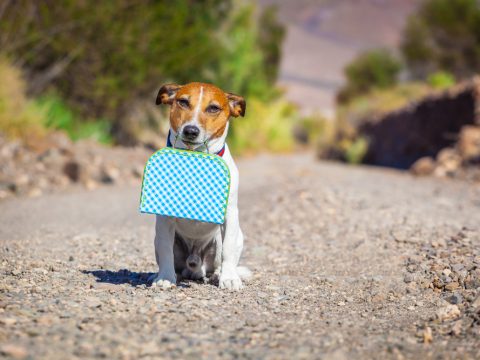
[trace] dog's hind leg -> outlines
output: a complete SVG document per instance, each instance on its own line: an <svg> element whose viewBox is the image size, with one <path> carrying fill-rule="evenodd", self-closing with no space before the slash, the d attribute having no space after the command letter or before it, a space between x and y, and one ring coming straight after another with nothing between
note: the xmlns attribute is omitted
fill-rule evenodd
<svg viewBox="0 0 480 360"><path fill-rule="evenodd" d="M211 258L209 256L207 267L207 274L210 275L210 283L219 285L219 281L222 267L222 233L220 229L215 236L212 246L214 247L214 251L212 251L213 255Z"/></svg>

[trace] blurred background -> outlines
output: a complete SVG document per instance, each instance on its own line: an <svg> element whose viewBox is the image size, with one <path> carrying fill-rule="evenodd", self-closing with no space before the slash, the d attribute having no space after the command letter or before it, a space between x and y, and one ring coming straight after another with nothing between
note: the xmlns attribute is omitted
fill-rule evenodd
<svg viewBox="0 0 480 360"><path fill-rule="evenodd" d="M479 85L474 75L480 70L480 6L477 0L269 0L140 1L126 0L102 2L88 0L60 2L51 0L29 1L2 0L0 6L0 198L22 195L35 196L74 184L92 189L104 183L139 182L145 160L154 150L164 146L168 125L167 109L154 106L155 94L163 83L210 82L225 90L245 96L248 104L246 117L234 120L229 137L230 146L236 156L249 156L264 152L288 153L295 151L314 152L318 158L354 164L366 164L408 169L418 175L431 175L480 181Z"/></svg>

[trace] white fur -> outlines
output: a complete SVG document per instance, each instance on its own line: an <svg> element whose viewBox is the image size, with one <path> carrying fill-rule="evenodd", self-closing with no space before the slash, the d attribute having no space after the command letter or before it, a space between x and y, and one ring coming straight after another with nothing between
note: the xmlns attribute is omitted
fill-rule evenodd
<svg viewBox="0 0 480 360"><path fill-rule="evenodd" d="M164 288L170 287L177 282L174 266L174 236L177 231L186 241L193 242L199 245L217 237L217 255L215 263L214 275L219 277L219 288L238 290L243 287L241 278L248 278L250 273L248 269L238 266L243 247L243 235L239 223L238 199L239 173L226 143L223 157L230 171L231 181L225 224L221 225L161 216L156 216L155 254L159 270L152 282ZM208 147L209 153L216 153L222 149L228 130L228 124L224 133L220 138L210 141ZM182 148L188 148L178 138L175 147ZM171 143L175 144L176 133L171 129Z"/></svg>
<svg viewBox="0 0 480 360"><path fill-rule="evenodd" d="M194 115L191 122L193 124L199 125L199 116L201 108L203 97L203 86L200 87L200 92L198 101L196 106L194 110Z"/></svg>

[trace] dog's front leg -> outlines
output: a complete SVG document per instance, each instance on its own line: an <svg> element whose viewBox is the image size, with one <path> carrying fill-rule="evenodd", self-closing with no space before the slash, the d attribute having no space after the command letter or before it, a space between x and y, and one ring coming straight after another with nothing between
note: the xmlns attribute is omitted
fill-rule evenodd
<svg viewBox="0 0 480 360"><path fill-rule="evenodd" d="M219 284L220 288L238 290L243 287L242 281L237 271L237 267L243 247L243 235L239 226L238 209L236 203L229 205L227 212L227 217L224 229L224 235L222 247L222 263Z"/></svg>
<svg viewBox="0 0 480 360"><path fill-rule="evenodd" d="M152 284L164 288L169 288L176 285L176 276L174 264L174 254L173 250L175 234L174 221L175 220L161 216L156 216L156 233L154 242L156 259L159 269L158 273L152 278Z"/></svg>

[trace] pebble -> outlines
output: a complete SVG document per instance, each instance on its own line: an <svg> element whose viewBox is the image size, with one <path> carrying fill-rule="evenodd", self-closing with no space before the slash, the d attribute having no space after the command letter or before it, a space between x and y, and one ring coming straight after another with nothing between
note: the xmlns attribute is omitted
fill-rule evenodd
<svg viewBox="0 0 480 360"><path fill-rule="evenodd" d="M459 288L459 286L458 282L451 282L446 285L445 284L445 289L449 291L454 291Z"/></svg>
<svg viewBox="0 0 480 360"><path fill-rule="evenodd" d="M0 354L11 357L15 359L25 359L28 355L28 353L26 349L18 345L12 344L5 344L0 346Z"/></svg>
<svg viewBox="0 0 480 360"><path fill-rule="evenodd" d="M439 309L436 314L438 319L443 322L453 320L459 317L460 317L461 313L457 305L456 305L451 304L446 306Z"/></svg>
<svg viewBox="0 0 480 360"><path fill-rule="evenodd" d="M16 324L17 322L18 321L14 318L0 318L0 324L2 324L6 326L11 326Z"/></svg>
<svg viewBox="0 0 480 360"><path fill-rule="evenodd" d="M430 344L433 340L433 336L431 327L428 327L428 326L424 329L423 334L423 343L426 344Z"/></svg>
<svg viewBox="0 0 480 360"><path fill-rule="evenodd" d="M452 304L457 305L462 303L463 302L463 298L461 294L459 293L454 293L454 294L448 297L447 300L450 304Z"/></svg>

